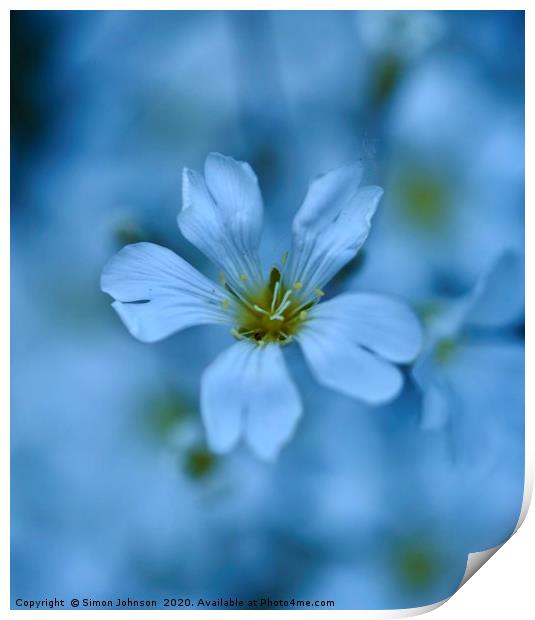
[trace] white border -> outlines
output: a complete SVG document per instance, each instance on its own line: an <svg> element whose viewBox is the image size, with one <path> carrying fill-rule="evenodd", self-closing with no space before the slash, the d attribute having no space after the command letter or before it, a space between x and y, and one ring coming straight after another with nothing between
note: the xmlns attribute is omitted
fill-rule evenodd
<svg viewBox="0 0 535 620"><path fill-rule="evenodd" d="M533 564L531 554L535 548L535 518L530 514L519 531L497 553L499 559L490 562L474 576L473 566L479 563L476 570L496 551L473 554L463 583L471 577L469 586L463 587L442 607L442 602L422 608L389 612L349 611L315 611L314 617L321 618L333 614L349 617L370 618L388 618L418 615L441 607L435 612L436 618L483 617L488 619L508 617L517 618L530 617L529 612L535 611L532 582ZM522 10L526 8L526 2L443 2L432 5L428 2L331 2L327 8L324 3L313 0L294 2L280 0L269 2L209 2L189 3L171 0L148 3L140 1L102 0L91 2L9 2L9 9L40 10L91 9L264 9L348 10L367 9L383 10L387 9ZM0 614L21 617L33 612L10 610L9 566L9 415L9 307L6 303L1 306L3 351L0 359L2 364L1 389L5 404L1 421L3 442L1 475L3 498L1 547L2 555L0 593ZM8 197L1 212L0 235L2 235L0 273L7 290L9 285L9 179L9 105L7 84L9 79L9 11L3 9L0 34L3 42L2 67L5 85L2 105L4 131L8 144L2 153L2 188ZM526 489L520 523L525 519L533 485L534 457L534 426L527 414L526 419ZM526 329L526 413L533 410L533 392L529 378L532 374L533 364L530 356L532 336ZM532 213L526 208L526 265L530 274L533 260L529 241L533 238ZM531 13L526 11L526 66L531 58L533 48L530 37L533 32ZM249 611L246 617L259 616L265 618L267 613L281 618L294 616L308 611L270 611ZM119 611L84 611L84 617L102 619L135 610ZM532 316L533 287L526 281L526 315ZM526 79L526 110L533 99L530 81ZM137 610L136 617L148 617L163 610ZM214 611L182 611L200 618ZM75 610L64 610L62 617L69 618L75 614ZM526 205L531 204L529 183L526 189ZM531 123L526 118L526 138L530 135ZM237 613L232 611L219 611L227 615Z"/></svg>
<svg viewBox="0 0 535 620"><path fill-rule="evenodd" d="M480 1L465 1L459 0L433 3L422 0L413 0L409 2L394 0L379 2L366 1L356 2L348 0L337 0L327 3L323 0L272 0L268 2L263 2L256 0L217 0L193 2L185 2L181 0L160 0L149 3L145 0L95 0L91 2L58 0L54 2L47 2L40 0L14 2L13 0L9 4L9 9L15 10L330 10L472 10L525 10L527 3L516 0L505 2L501 0L489 0L484 3Z"/></svg>

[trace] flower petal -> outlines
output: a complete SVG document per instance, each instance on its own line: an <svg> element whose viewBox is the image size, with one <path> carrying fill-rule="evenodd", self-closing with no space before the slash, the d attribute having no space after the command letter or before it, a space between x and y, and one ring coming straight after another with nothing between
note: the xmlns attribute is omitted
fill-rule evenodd
<svg viewBox="0 0 535 620"><path fill-rule="evenodd" d="M524 308L524 258L518 253L510 251L504 253L499 257L486 274L479 279L472 294L473 304L466 319L470 324L482 327L501 327L520 319Z"/></svg>
<svg viewBox="0 0 535 620"><path fill-rule="evenodd" d="M256 175L247 162L241 162L217 153L210 153L207 158L205 164L205 176L207 185L211 194L231 225L235 227L235 233L243 236L243 244L252 248L256 248L260 241L263 212L262 199Z"/></svg>
<svg viewBox="0 0 535 620"><path fill-rule="evenodd" d="M249 445L257 455L266 460L274 460L282 447L292 435L302 411L302 406L298 392L288 372L280 347L276 345L268 345L264 347L257 347L250 361L248 372L252 396L247 405L247 417L245 431L245 437Z"/></svg>
<svg viewBox="0 0 535 620"><path fill-rule="evenodd" d="M442 338L457 338L465 325L481 328L497 328L509 326L522 318L524 307L524 258L520 253L512 251L506 251L479 277L475 285L469 292L454 300L443 305L438 314L433 317L429 325L429 332L431 337L436 340Z"/></svg>
<svg viewBox="0 0 535 620"><path fill-rule="evenodd" d="M201 410L207 433L209 445L215 452L227 452L235 445L241 433L243 423L246 441L257 455L266 460L273 460L292 434L301 413L301 405L298 393L288 373L280 348L276 344L260 347L249 342L242 341L235 344L218 357L204 372L201 387Z"/></svg>
<svg viewBox="0 0 535 620"><path fill-rule="evenodd" d="M215 263L235 285L240 285L244 276L255 282L261 277L258 254L261 231L263 210L262 200L256 176L248 164L216 153L212 153L206 158L205 171L205 179L198 173L188 169L183 170L183 206L178 218L178 225L183 235Z"/></svg>
<svg viewBox="0 0 535 620"><path fill-rule="evenodd" d="M293 244L290 259L289 279L293 282L300 282L304 284L303 294L307 295L325 284L350 260L354 257L368 236L372 218L383 192L381 188L373 186L358 188L362 175L362 166L358 164L350 164L318 177L312 181L304 201L294 220L293 227Z"/></svg>
<svg viewBox="0 0 535 620"><path fill-rule="evenodd" d="M445 381L438 381L430 384L423 392L422 407L420 426L423 430L441 429L446 425L452 413L453 405L453 400L451 396L451 390Z"/></svg>
<svg viewBox="0 0 535 620"><path fill-rule="evenodd" d="M198 272L185 261L168 249L151 243L137 243L125 247L109 260L104 268L101 277L101 289L116 299L112 305L132 335L143 342L154 342L189 326L211 323L225 323L229 320L222 308L222 302L227 296L224 290Z"/></svg>
<svg viewBox="0 0 535 620"><path fill-rule="evenodd" d="M444 428L452 414L454 400L451 389L437 364L435 349L430 347L418 358L411 371L412 377L422 392L422 407L420 419L420 427L425 430L431 430Z"/></svg>
<svg viewBox="0 0 535 620"><path fill-rule="evenodd" d="M246 376L247 366L254 351L254 345L246 342L238 342L219 355L204 371L201 382L201 412L207 435L208 444L214 452L221 453L230 451L235 445L241 435L245 396L247 389L242 378Z"/></svg>
<svg viewBox="0 0 535 620"><path fill-rule="evenodd" d="M345 332L348 339L357 344L372 350L388 360L399 363L408 362L415 358L420 349L422 341L422 331L417 318L410 308L402 301L382 295L366 293L350 293L340 295L328 301L320 303L311 310L310 317L338 323Z"/></svg>
<svg viewBox="0 0 535 620"><path fill-rule="evenodd" d="M317 381L321 384L348 396L373 404L380 404L392 400L399 392L403 384L402 373L394 366L362 348L351 343L344 331L330 321L318 319L305 326L298 336L298 340L309 366Z"/></svg>

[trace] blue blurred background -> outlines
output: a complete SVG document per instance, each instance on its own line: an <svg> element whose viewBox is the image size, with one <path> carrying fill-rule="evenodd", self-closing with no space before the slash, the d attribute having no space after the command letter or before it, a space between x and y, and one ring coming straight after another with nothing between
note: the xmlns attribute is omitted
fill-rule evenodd
<svg viewBox="0 0 535 620"><path fill-rule="evenodd" d="M12 174L11 178L12 360L11 476L12 598L215 596L332 599L340 609L413 607L437 601L453 593L464 573L467 553L503 543L516 526L523 494L523 319L519 312L497 327L464 331L462 341L470 346L448 367L448 381L461 405L457 417L439 429L421 428L422 395L407 368L407 384L398 401L375 410L316 386L297 352L289 349L290 366L304 400L305 412L295 436L273 466L260 463L243 448L222 458L208 452L197 407L201 370L231 339L217 328L193 328L152 346L139 343L129 335L98 288L101 266L124 244L144 240L168 246L210 276L214 269L178 232L175 218L180 206L181 167L201 169L206 153L216 150L251 163L258 175L266 206L265 254L279 256L310 177L351 160L364 160L367 182L382 185L386 192L363 252L331 283L330 294L343 289L380 291L405 297L426 321L437 300L447 305L467 293L504 250L522 253L524 230L524 12L86 12L12 11Z"/></svg>

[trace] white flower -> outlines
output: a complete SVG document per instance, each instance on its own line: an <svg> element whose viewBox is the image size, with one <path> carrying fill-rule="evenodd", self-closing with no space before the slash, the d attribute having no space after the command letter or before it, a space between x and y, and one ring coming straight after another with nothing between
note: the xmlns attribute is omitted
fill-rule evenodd
<svg viewBox="0 0 535 620"><path fill-rule="evenodd" d="M288 372L281 348L297 341L318 383L374 405L393 399L402 388L403 374L392 364L412 361L421 345L420 325L411 310L402 302L374 294L348 293L320 303L325 285L356 254L368 235L371 220L383 191L379 187L358 187L363 173L360 164L347 165L314 179L293 223L293 242L289 253L265 277L258 258L263 212L262 200L256 177L249 165L213 152L206 159L204 176L186 168L183 173L183 208L177 219L181 233L221 269L221 284L213 283L170 250L150 243L128 245L109 261L102 272L101 289L115 298L113 306L133 336L150 343L190 326L213 323L227 326L237 341L213 361L203 374L201 385L201 411L211 449L220 453L231 450L242 436L259 457L271 461L293 433L302 410L299 394Z"/></svg>

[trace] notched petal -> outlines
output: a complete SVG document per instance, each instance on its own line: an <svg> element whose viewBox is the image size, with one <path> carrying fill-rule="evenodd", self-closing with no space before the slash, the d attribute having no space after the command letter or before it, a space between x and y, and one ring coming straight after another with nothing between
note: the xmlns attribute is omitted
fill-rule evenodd
<svg viewBox="0 0 535 620"><path fill-rule="evenodd" d="M225 323L229 319L222 309L222 302L226 296L224 291L217 285L206 278L185 261L168 249L151 243L139 243L127 246L110 259L104 268L101 277L101 289L116 299L112 305L132 335L143 342L154 342L182 329L195 325L211 323Z"/></svg>

